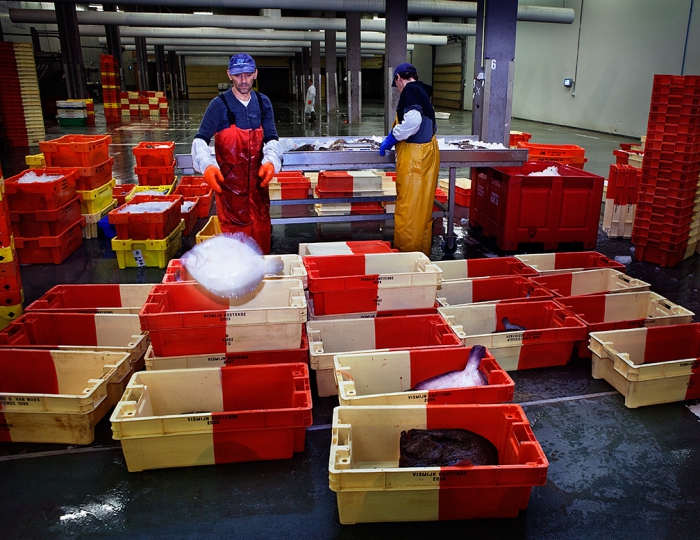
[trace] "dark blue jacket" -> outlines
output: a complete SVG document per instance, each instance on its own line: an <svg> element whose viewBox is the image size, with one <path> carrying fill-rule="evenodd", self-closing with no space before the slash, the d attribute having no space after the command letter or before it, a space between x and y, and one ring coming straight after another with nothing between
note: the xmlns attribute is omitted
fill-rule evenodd
<svg viewBox="0 0 700 540"><path fill-rule="evenodd" d="M397 114L398 122L402 123L405 113L411 110L418 110L422 116L422 122L418 131L414 134L406 139L406 142L420 144L429 142L435 134L437 129L434 109L430 98L432 95L432 86L426 84L421 81L414 81L406 84L406 85L401 93L397 107Z"/></svg>

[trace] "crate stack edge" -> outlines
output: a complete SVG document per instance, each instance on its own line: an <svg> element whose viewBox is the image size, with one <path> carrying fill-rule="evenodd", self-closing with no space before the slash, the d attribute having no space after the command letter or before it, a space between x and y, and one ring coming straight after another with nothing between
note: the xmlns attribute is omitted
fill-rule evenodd
<svg viewBox="0 0 700 540"><path fill-rule="evenodd" d="M10 213L3 174L0 167L0 290L3 294L0 298L0 330L8 326L11 322L22 314L24 298L20 272L19 260L16 253Z"/></svg>
<svg viewBox="0 0 700 540"><path fill-rule="evenodd" d="M121 81L118 64L115 56L107 54L100 54L100 69L102 85L104 112L107 123L116 123L121 122L121 103L120 99Z"/></svg>
<svg viewBox="0 0 700 540"><path fill-rule="evenodd" d="M632 243L635 247L635 255L638 260L670 267L695 254L700 236L700 76L689 76L655 75L653 85L639 194L639 198L632 236Z"/></svg>

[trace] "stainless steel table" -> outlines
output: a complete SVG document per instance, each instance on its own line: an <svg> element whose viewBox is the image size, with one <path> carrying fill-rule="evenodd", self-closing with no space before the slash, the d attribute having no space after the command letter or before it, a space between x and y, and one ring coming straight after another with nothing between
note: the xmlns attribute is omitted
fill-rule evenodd
<svg viewBox="0 0 700 540"><path fill-rule="evenodd" d="M519 166L527 160L527 149L494 149L484 148L462 149L440 149L440 168L447 168L449 172L449 184L447 204L442 212L434 212L434 217L448 217L443 249L447 252L453 252L456 248L456 237L454 233L454 197L457 168L473 167ZM376 150L358 149L334 151L290 151L283 154L284 160L282 170L322 171L327 170L395 169L395 152L389 150L383 158ZM320 216L281 218L272 218L272 224L363 221L382 221L393 220L393 213L376 215ZM283 148L308 144L331 143L340 137L297 137L279 139ZM395 196L379 196L330 199L323 199L322 203L331 204L357 202L395 202ZM191 154L178 154L176 158L177 165L183 174L194 174ZM314 204L320 203L319 199L297 199L293 200L272 200L271 206ZM476 136L453 136L439 137L447 142L468 140L476 141ZM344 137L349 141L368 137Z"/></svg>

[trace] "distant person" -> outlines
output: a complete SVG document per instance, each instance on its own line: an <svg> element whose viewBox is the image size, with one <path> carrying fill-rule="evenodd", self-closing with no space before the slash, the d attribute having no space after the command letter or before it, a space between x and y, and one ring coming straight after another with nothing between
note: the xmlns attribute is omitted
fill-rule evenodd
<svg viewBox="0 0 700 540"><path fill-rule="evenodd" d="M397 196L394 220L394 247L403 252L420 251L429 256L432 242L432 210L439 172L439 150L435 135L436 131L435 111L431 102L432 87L418 80L417 69L409 63L402 63L394 70L392 87L397 87L401 94L397 105L395 121L389 133L381 145L379 152L382 157L387 150L396 147L396 186Z"/></svg>
<svg viewBox="0 0 700 540"><path fill-rule="evenodd" d="M306 99L304 113L310 117L310 122L314 123L316 119L315 106L316 89L313 83L313 79L308 77L308 86L306 94Z"/></svg>
<svg viewBox="0 0 700 540"><path fill-rule="evenodd" d="M194 169L204 175L204 179L216 192L217 212L223 232L243 232L255 240L264 253L270 253L271 239L270 203L268 185L274 175L281 169L282 159L272 106L268 97L251 90L258 73L254 59L249 54L239 53L231 57L227 73L232 83L231 92L226 91L211 101L202 119L198 132L193 141L191 151ZM215 157L211 154L209 144L215 135Z"/></svg>

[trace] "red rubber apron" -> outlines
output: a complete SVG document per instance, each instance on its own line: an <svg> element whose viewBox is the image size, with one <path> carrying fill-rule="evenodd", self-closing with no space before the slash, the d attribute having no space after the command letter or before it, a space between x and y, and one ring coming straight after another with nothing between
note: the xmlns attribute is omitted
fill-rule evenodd
<svg viewBox="0 0 700 540"><path fill-rule="evenodd" d="M255 129L241 129L234 125L215 134L215 153L217 162L225 179L221 193L216 194L217 213L220 221L222 232L242 232L253 238L265 254L270 253L271 227L269 209L270 203L268 187L261 188L258 173L262 161L263 131L262 127Z"/></svg>

